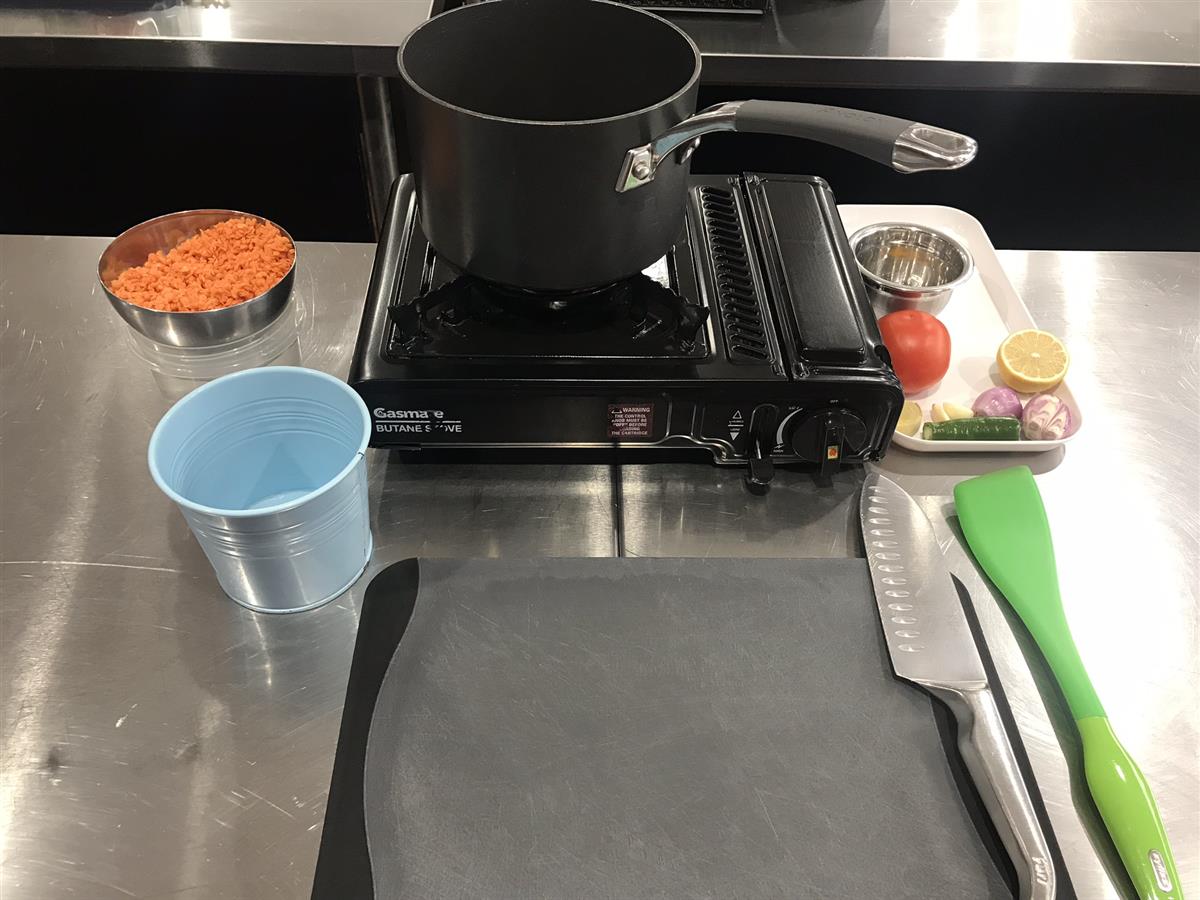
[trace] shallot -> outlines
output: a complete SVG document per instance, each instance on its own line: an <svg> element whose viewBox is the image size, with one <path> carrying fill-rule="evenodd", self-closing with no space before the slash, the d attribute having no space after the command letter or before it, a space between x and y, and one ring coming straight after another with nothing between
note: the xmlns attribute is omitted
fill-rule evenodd
<svg viewBox="0 0 1200 900"><path fill-rule="evenodd" d="M979 417L1005 417L1020 418L1022 414L1022 404L1019 396L1012 388L1002 387L993 387L982 392L972 406L973 412Z"/></svg>
<svg viewBox="0 0 1200 900"><path fill-rule="evenodd" d="M1042 394L1030 399L1021 416L1023 437L1030 440L1059 440L1070 435L1073 429L1073 423L1071 411L1068 405L1058 397L1050 394Z"/></svg>

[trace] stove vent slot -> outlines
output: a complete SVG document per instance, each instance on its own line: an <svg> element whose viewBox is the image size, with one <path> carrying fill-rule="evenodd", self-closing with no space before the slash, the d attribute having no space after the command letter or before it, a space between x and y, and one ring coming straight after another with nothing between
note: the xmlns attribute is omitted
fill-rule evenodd
<svg viewBox="0 0 1200 900"><path fill-rule="evenodd" d="M759 363L772 361L773 354L768 340L759 296L751 269L740 212L732 192L715 187L702 187L698 191L715 278L718 305L726 336L730 359Z"/></svg>

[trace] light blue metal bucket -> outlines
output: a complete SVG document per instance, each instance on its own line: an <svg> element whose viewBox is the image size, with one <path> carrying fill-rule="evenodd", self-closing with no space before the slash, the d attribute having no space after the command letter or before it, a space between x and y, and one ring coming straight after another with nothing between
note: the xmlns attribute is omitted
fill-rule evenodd
<svg viewBox="0 0 1200 900"><path fill-rule="evenodd" d="M223 591L241 605L260 612L293 612L314 608L346 591L363 572L372 553L365 457L371 426L370 414L359 395L341 381L325 373L298 367L269 367L233 373L198 388L176 403L157 425L149 445L149 468L156 483L180 508L213 567Z"/></svg>

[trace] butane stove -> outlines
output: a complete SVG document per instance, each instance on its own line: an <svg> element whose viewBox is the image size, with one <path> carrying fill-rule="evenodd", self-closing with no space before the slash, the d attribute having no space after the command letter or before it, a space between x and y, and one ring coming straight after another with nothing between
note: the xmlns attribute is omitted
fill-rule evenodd
<svg viewBox="0 0 1200 900"><path fill-rule="evenodd" d="M349 380L373 413L372 446L421 451L451 447L706 451L715 463L746 466L748 486L765 490L777 463L806 464L827 475L844 463L881 458L889 443L904 397L892 372L829 188L817 177L746 174L738 177L695 176L688 192L686 231L668 254L641 274L597 291L565 295L525 292L480 281L439 258L422 234L410 176L397 181L379 244Z"/></svg>

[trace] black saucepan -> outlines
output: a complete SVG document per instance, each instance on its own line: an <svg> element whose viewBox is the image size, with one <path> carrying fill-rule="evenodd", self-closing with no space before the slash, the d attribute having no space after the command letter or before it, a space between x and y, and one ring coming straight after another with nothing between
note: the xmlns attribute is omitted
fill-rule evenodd
<svg viewBox="0 0 1200 900"><path fill-rule="evenodd" d="M718 131L777 133L816 140L852 151L904 172L963 167L974 157L976 142L963 135L891 117L836 107L752 100L719 104L694 115L702 57L689 37L668 21L645 11L604 0L488 0L438 15L413 31L398 51L422 227L434 248L450 262L483 279L531 290L579 291L611 283L642 270L664 254L682 232L690 154L703 134Z"/></svg>

